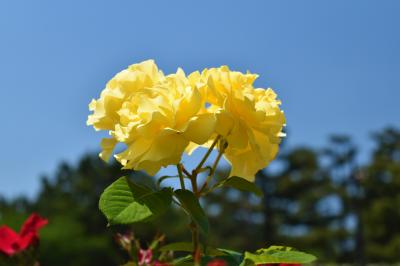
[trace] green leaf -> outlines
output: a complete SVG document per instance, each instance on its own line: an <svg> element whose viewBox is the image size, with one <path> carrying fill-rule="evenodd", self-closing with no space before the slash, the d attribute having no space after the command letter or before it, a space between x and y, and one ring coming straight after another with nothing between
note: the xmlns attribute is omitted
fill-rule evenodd
<svg viewBox="0 0 400 266"><path fill-rule="evenodd" d="M205 246L207 247L203 248L203 251L205 255L214 256L212 257L221 256L225 256L226 254L226 253L217 248L209 247L211 246Z"/></svg>
<svg viewBox="0 0 400 266"><path fill-rule="evenodd" d="M236 266L237 264L238 266L243 259L243 254L236 251L226 249L218 248L218 250L222 252L227 256L231 258L236 262Z"/></svg>
<svg viewBox="0 0 400 266"><path fill-rule="evenodd" d="M144 195L138 199L138 201L143 202L151 211L155 217L159 216L160 215L166 211L170 205L172 201L172 189L170 188L163 188L162 190L149 193L149 194Z"/></svg>
<svg viewBox="0 0 400 266"><path fill-rule="evenodd" d="M225 262L224 266L239 266L239 263L235 261L232 257L228 256L224 255L226 256L202 256L201 262L201 266L205 266L209 265L210 262L216 259L221 260L222 260ZM193 264L191 265L193 266Z"/></svg>
<svg viewBox="0 0 400 266"><path fill-rule="evenodd" d="M127 177L121 177L108 187L104 191L100 198L99 207L111 225L116 224L128 224L156 217L165 211L170 204L172 199L172 191L169 189L165 189L155 192L148 188L131 182Z"/></svg>
<svg viewBox="0 0 400 266"><path fill-rule="evenodd" d="M187 255L187 256L175 259L172 263L172 265L176 266L180 265L178 266L184 266L186 265L193 266L193 264L192 255Z"/></svg>
<svg viewBox="0 0 400 266"><path fill-rule="evenodd" d="M245 252L243 261L241 266L251 266L260 264L271 263L280 263L301 264L310 263L317 259L316 257L310 254L305 253L300 251L296 251L289 247L277 246L271 246L270 248L257 250L256 253Z"/></svg>
<svg viewBox="0 0 400 266"><path fill-rule="evenodd" d="M263 193L260 188L258 188L255 184L255 183L249 181L243 178L235 176L233 176L221 182L220 186L230 187L243 191L251 192L255 194L259 197L263 197Z"/></svg>
<svg viewBox="0 0 400 266"><path fill-rule="evenodd" d="M197 198L192 192L188 190L179 189L174 192L174 193L181 203L184 209L189 213L193 220L199 227L203 233L207 234L208 232L209 227L208 220L205 213L200 204Z"/></svg>

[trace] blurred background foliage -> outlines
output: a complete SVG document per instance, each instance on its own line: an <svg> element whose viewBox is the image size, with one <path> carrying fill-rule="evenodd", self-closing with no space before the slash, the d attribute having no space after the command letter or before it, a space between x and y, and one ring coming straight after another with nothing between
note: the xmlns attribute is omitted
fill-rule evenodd
<svg viewBox="0 0 400 266"><path fill-rule="evenodd" d="M230 189L224 189L208 195L203 204L209 215L212 230L208 240L210 245L243 251L252 250L274 244L292 246L317 255L321 262L352 263L360 265L373 262L395 263L400 259L400 130L393 128L387 128L373 135L375 146L368 163L359 166L357 162L357 147L349 136L332 135L327 146L317 150L307 147L283 148L272 170L267 169L258 173L256 182L265 194L263 198ZM127 259L112 239L116 232L125 232L129 227L108 227L105 219L98 209L98 201L100 193L119 176L130 174L134 180L154 187L154 180L140 172L129 173L121 171L118 164L106 164L98 159L97 154L83 155L76 167L63 162L54 175L42 178L41 191L33 201L23 198L10 199L0 198L0 223L9 225L17 230L31 212L36 212L50 220L49 225L41 231L40 256L41 264L65 266L74 265L119 265ZM131 228L137 237L148 243L158 233L166 233L168 242L189 240L186 217L175 208L171 208L162 218L149 224L137 224ZM218 176L222 179L227 173L228 169L219 169Z"/></svg>

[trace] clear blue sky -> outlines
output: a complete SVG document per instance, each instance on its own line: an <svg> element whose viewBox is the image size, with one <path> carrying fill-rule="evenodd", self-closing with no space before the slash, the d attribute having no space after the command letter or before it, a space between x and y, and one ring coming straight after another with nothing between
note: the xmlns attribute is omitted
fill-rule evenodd
<svg viewBox="0 0 400 266"><path fill-rule="evenodd" d="M262 74L256 85L275 88L282 100L287 119L290 145L306 144L317 147L323 145L329 133L346 133L355 137L365 155L370 148L369 133L388 125L400 125L400 1L337 0L291 1L287 0L233 1L136 1L132 0L96 1L69 0L65 1L13 1L0 1L0 60L1 120L0 141L2 150L0 154L0 194L8 197L23 194L34 195L39 185L39 176L44 173L51 174L62 159L74 163L82 153L98 149L101 135L85 125L88 112L87 105L92 97L97 97L104 85L114 74L132 63L153 58L165 72L173 72L179 65L188 71L227 64L233 69L244 71L248 70Z"/></svg>

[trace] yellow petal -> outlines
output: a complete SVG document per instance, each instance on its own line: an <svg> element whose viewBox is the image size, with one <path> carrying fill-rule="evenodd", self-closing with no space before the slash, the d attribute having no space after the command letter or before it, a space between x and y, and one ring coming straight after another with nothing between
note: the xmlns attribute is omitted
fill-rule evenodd
<svg viewBox="0 0 400 266"><path fill-rule="evenodd" d="M216 119L214 114L203 114L198 116L191 119L190 120L186 129L183 134L185 138L193 142L198 144L202 144L209 140L211 136L215 131Z"/></svg>
<svg viewBox="0 0 400 266"><path fill-rule="evenodd" d="M223 112L217 112L216 114L217 122L215 130L218 134L225 137L229 135L232 131L234 126L234 120L232 116L229 113L225 112L221 111Z"/></svg>
<svg viewBox="0 0 400 266"><path fill-rule="evenodd" d="M241 177L250 181L255 181L255 175L258 170L262 169L264 165L264 161L261 160L255 153L250 150L246 150L242 152L237 154L232 154L228 152L223 155L232 166L230 176L236 176Z"/></svg>
<svg viewBox="0 0 400 266"><path fill-rule="evenodd" d="M116 143L117 145L117 140L116 140L113 138L104 138L101 140L101 144L102 152L99 154L100 158L107 162L111 156L115 147Z"/></svg>

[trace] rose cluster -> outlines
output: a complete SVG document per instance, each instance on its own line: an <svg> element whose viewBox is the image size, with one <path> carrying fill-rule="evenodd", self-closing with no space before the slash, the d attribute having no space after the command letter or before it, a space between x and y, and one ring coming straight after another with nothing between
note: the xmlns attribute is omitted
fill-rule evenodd
<svg viewBox="0 0 400 266"><path fill-rule="evenodd" d="M277 153L280 140L284 135L281 130L285 124L285 117L280 107L281 103L272 89L255 88L253 84L258 75L233 71L226 66L207 69L187 75L180 68L175 73L167 75L160 71L152 59L131 66L117 74L109 81L98 99L91 102L89 108L93 113L88 117L87 124L92 126L97 130L107 130L111 136L102 140L100 157L105 160L109 159L118 143L124 144L125 150L113 156L127 169L143 170L153 176L160 168L179 163L184 152L189 154L198 147L209 147L216 138L224 139L226 146L224 150L224 157L232 166L230 175L253 180L257 171L267 166Z"/></svg>

